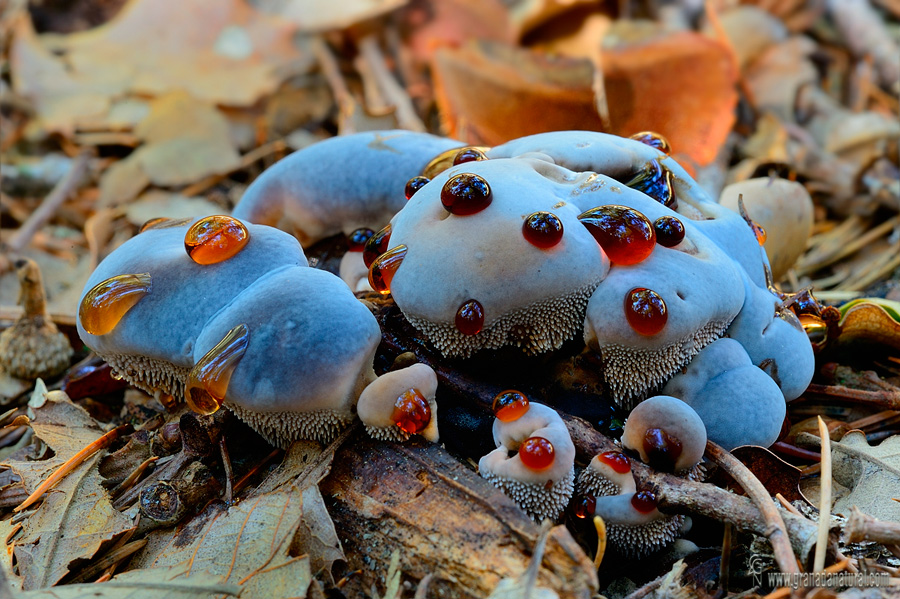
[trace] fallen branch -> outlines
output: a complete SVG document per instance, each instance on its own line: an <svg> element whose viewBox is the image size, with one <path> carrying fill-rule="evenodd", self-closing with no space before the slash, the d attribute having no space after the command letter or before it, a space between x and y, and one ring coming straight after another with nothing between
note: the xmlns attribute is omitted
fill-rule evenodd
<svg viewBox="0 0 900 599"><path fill-rule="evenodd" d="M900 523L879 520L862 512L854 505L844 529L845 538L848 543L856 543L864 541L870 541L888 545L900 545Z"/></svg>

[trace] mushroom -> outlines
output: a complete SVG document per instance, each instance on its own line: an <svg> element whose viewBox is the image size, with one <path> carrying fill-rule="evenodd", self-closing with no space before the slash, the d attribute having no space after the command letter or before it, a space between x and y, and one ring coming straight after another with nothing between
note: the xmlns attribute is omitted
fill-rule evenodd
<svg viewBox="0 0 900 599"><path fill-rule="evenodd" d="M564 422L554 410L542 404L532 403L517 419L505 421L498 417L493 423L493 434L497 449L482 457L478 465L480 474L511 497L533 518L538 521L546 518L557 520L571 498L574 487L574 468L575 448Z"/></svg>
<svg viewBox="0 0 900 599"><path fill-rule="evenodd" d="M69 365L73 350L66 336L62 334L51 320L47 311L41 273L37 264L31 259L24 258L15 261L14 265L20 286L20 301L24 309L23 313L12 326L0 333L0 365L6 372L15 377L31 380L56 376L65 370Z"/></svg>
<svg viewBox="0 0 900 599"><path fill-rule="evenodd" d="M699 415L686 403L674 397L659 395L644 400L631 411L625 423L621 441L623 446L638 453L642 461L659 470L681 474L689 473L702 459L706 445L706 429Z"/></svg>
<svg viewBox="0 0 900 599"><path fill-rule="evenodd" d="M734 339L722 338L711 343L698 354L684 370L670 379L662 389L662 393L682 400L695 410L705 425L708 438L729 450L741 445L757 445L768 447L778 438L786 411L785 399L776 383L764 372L753 364L741 344Z"/></svg>
<svg viewBox="0 0 900 599"><path fill-rule="evenodd" d="M408 180L421 172L431 157L452 147L461 146L461 142L428 134L397 130L362 133L330 138L293 153L269 168L250 185L233 211L234 217L255 223L276 226L294 234L304 246L340 232L347 234L361 227L382 228L404 204L403 189Z"/></svg>
<svg viewBox="0 0 900 599"><path fill-rule="evenodd" d="M229 217L209 217L188 225L149 229L125 243L102 262L88 282L79 312L78 329L85 343L109 362L116 372L146 392L184 397L192 409L207 414L224 405L274 444L285 446L296 437L326 441L354 418L356 399L373 377L372 360L381 336L376 320L340 279L326 272L308 268L300 246L293 237L270 227L248 224Z"/></svg>
<svg viewBox="0 0 900 599"><path fill-rule="evenodd" d="M579 475L576 487L579 494L594 497L616 495L625 492L632 492L636 489L629 457L620 451L610 451L594 456L588 466Z"/></svg>
<svg viewBox="0 0 900 599"><path fill-rule="evenodd" d="M406 441L415 433L432 442L438 442L437 409L435 398L438 383L436 374L432 368L422 363L417 363L407 367L386 373L368 385L359 397L357 411L369 434L376 439L392 441Z"/></svg>

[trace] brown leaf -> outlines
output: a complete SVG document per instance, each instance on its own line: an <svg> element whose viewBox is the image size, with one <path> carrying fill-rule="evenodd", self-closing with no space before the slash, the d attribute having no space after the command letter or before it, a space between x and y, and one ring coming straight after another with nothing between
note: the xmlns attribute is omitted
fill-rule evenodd
<svg viewBox="0 0 900 599"><path fill-rule="evenodd" d="M202 572L186 576L176 568L152 568L125 572L107 582L64 585L43 590L24 593L19 595L20 599L121 599L125 596L129 599L157 599L162 596L171 599L195 599L199 597L237 597L241 592L241 587L231 584L220 584L215 576ZM291 593L280 595L248 595L254 597L289 597ZM286 572L278 571L280 575Z"/></svg>
<svg viewBox="0 0 900 599"><path fill-rule="evenodd" d="M855 299L841 307L842 318L841 323L841 333L838 339L841 344L854 341L862 341L886 345L900 350L900 303L880 298Z"/></svg>
<svg viewBox="0 0 900 599"><path fill-rule="evenodd" d="M853 490L849 494L835 502L833 512L849 516L850 508L854 505L867 514L882 520L900 522L900 503L891 499L897 497L900 486L900 434L890 437L876 446L870 446L864 434L860 431L850 431L839 443L832 442L833 477L836 482Z"/></svg>
<svg viewBox="0 0 900 599"><path fill-rule="evenodd" d="M734 449L731 453L746 466L760 481L772 497L779 492L787 501L806 500L799 488L801 473L800 469L786 462L767 449L757 446L742 446ZM733 478L725 472L718 470L712 482L729 489L740 495L745 494L741 486L735 482Z"/></svg>
<svg viewBox="0 0 900 599"><path fill-rule="evenodd" d="M24 580L23 589L35 589L53 585L68 573L69 566L74 560L91 558L105 542L133 527L130 520L112 507L96 467L101 456L99 452L86 461L45 494L43 502L23 523L23 533L15 539L15 555ZM44 393L44 405L32 408L34 416L30 424L36 435L55 451L53 458L37 461L9 460L5 464L23 479L26 489L30 492L63 463L102 435L103 431L84 409L71 403L63 392Z"/></svg>

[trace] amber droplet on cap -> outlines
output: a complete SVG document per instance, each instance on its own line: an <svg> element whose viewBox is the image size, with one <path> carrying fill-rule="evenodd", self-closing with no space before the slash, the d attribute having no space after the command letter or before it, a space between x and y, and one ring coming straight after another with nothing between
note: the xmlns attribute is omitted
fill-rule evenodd
<svg viewBox="0 0 900 599"><path fill-rule="evenodd" d="M592 495L586 494L576 497L573 503L573 514L580 519L591 518L594 516L596 508L596 498Z"/></svg>
<svg viewBox="0 0 900 599"><path fill-rule="evenodd" d="M484 321L484 311L482 306L478 301L473 299L462 304L458 310L455 319L455 326L460 333L471 336L477 334L483 329Z"/></svg>
<svg viewBox="0 0 900 599"><path fill-rule="evenodd" d="M603 205L584 212L578 218L596 240L613 264L626 265L636 264L644 260L652 253L656 240L654 228L647 217L640 212L629 207L617 205Z"/></svg>
<svg viewBox="0 0 900 599"><path fill-rule="evenodd" d="M451 177L444 185L441 192L441 201L446 210L452 214L459 216L471 215L481 211L488 207L492 201L492 192L486 180L479 176L471 173L463 173Z"/></svg>
<svg viewBox="0 0 900 599"><path fill-rule="evenodd" d="M377 258L369 268L368 280L372 289L384 295L389 294L391 282L395 274L407 252L407 246L400 245L389 250Z"/></svg>
<svg viewBox="0 0 900 599"><path fill-rule="evenodd" d="M648 463L656 469L674 473L675 464L682 453L682 443L675 437L669 434L664 430L660 428L648 428L645 433L643 441L643 449L647 456Z"/></svg>
<svg viewBox="0 0 900 599"><path fill-rule="evenodd" d="M661 135L657 133L649 131L643 131L630 136L630 139L636 140L661 151L667 154L671 154L671 148L667 139Z"/></svg>
<svg viewBox="0 0 900 599"><path fill-rule="evenodd" d="M545 438L537 436L533 436L525 440L519 447L518 454L523 464L530 469L535 470L542 470L548 468L553 464L555 457L555 450L551 442Z"/></svg>
<svg viewBox="0 0 900 599"><path fill-rule="evenodd" d="M368 240L375 234L373 230L366 228L360 228L353 231L348 237L348 252L363 252Z"/></svg>
<svg viewBox="0 0 900 599"><path fill-rule="evenodd" d="M391 419L400 429L409 434L417 434L424 430L431 420L431 410L428 401L418 389L411 388L398 397L392 412Z"/></svg>
<svg viewBox="0 0 900 599"><path fill-rule="evenodd" d="M109 278L94 286L83 298L79 307L79 319L85 331L93 335L104 335L112 331L127 312L151 291L151 278L149 272L139 274L124 274Z"/></svg>
<svg viewBox="0 0 900 599"><path fill-rule="evenodd" d="M159 217L157 218L151 219L144 223L139 229L139 233L142 233L148 230L152 230L179 227L187 224L193 220L192 218L186 218L174 219L163 217Z"/></svg>
<svg viewBox="0 0 900 599"><path fill-rule="evenodd" d="M522 393L515 390L507 390L498 394L494 399L492 405L492 409L493 413L498 420L505 422L509 422L517 420L529 410L529 399Z"/></svg>
<svg viewBox="0 0 900 599"><path fill-rule="evenodd" d="M631 469L630 459L624 453L616 451L609 451L599 455L599 461L609 466L614 471L620 474L628 473Z"/></svg>
<svg viewBox="0 0 900 599"><path fill-rule="evenodd" d="M229 259L241 251L249 241L249 233L246 227L238 220L230 216L218 215L204 218L196 222L188 229L184 240L185 250L194 262L203 265L215 264Z"/></svg>
<svg viewBox="0 0 900 599"><path fill-rule="evenodd" d="M408 200L420 189L430 182L430 179L424 176L416 176L410 179L409 179L405 186L405 198Z"/></svg>
<svg viewBox="0 0 900 599"><path fill-rule="evenodd" d="M656 235L656 239L659 244L665 247L673 247L678 245L685 238L685 229L683 224L678 218L671 216L662 216L655 220L653 225Z"/></svg>
<svg viewBox="0 0 900 599"><path fill-rule="evenodd" d="M650 160L644 169L627 182L627 186L642 192L669 208L675 209L677 202L675 197L671 172L657 160Z"/></svg>
<svg viewBox="0 0 900 599"><path fill-rule="evenodd" d="M821 318L812 314L800 314L798 317L800 323L812 344L816 345L821 344L826 340L828 332L828 324Z"/></svg>
<svg viewBox="0 0 900 599"><path fill-rule="evenodd" d="M467 147L458 151L453 160L453 166L469 162L485 160L488 158L483 151L476 147Z"/></svg>
<svg viewBox="0 0 900 599"><path fill-rule="evenodd" d="M249 329L244 323L233 328L195 364L190 373L185 388L185 399L190 409L200 414L207 415L216 412L223 403L233 371L244 354L249 343Z"/></svg>
<svg viewBox="0 0 900 599"><path fill-rule="evenodd" d="M635 288L626 294L624 309L626 318L631 327L640 334L649 336L657 334L665 327L667 320L667 308L663 299L654 291L644 288Z"/></svg>
<svg viewBox="0 0 900 599"><path fill-rule="evenodd" d="M366 267L370 268L372 264L376 259L387 251L389 246L391 233L392 229L390 223L369 238L366 243L363 250L363 257Z"/></svg>
<svg viewBox="0 0 900 599"><path fill-rule="evenodd" d="M631 501L632 506L639 512L646 515L656 509L658 501L656 495L650 491L645 490L643 491L639 491L632 496Z"/></svg>
<svg viewBox="0 0 900 599"><path fill-rule="evenodd" d="M528 242L537 247L543 249L548 249L556 245L561 241L563 234L563 225L561 221L555 214L548 212L536 212L527 216L523 224L523 235Z"/></svg>

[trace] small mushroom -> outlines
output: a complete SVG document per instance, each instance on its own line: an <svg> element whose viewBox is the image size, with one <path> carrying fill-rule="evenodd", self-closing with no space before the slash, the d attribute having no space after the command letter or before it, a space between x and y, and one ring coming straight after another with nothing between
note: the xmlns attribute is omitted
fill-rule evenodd
<svg viewBox="0 0 900 599"><path fill-rule="evenodd" d="M595 456L584 470L579 475L576 487L579 494L594 497L615 495L635 491L635 482L631 469L630 458L622 452L616 451L609 451Z"/></svg>
<svg viewBox="0 0 900 599"><path fill-rule="evenodd" d="M638 453L642 461L660 470L682 474L688 472L702 460L706 445L706 429L699 415L686 403L674 397L659 395L644 400L631 411L625 423L622 438L622 445Z"/></svg>
<svg viewBox="0 0 900 599"><path fill-rule="evenodd" d="M272 166L250 185L233 211L234 217L251 222L278 227L295 235L305 247L326 237L342 232L348 234L361 227L382 228L406 202L403 191L408 180L421 172L431 157L455 146L462 146L461 142L428 134L397 130L362 133L330 138L293 153Z"/></svg>
<svg viewBox="0 0 900 599"><path fill-rule="evenodd" d="M367 431L373 438L391 441L406 441L415 433L432 442L438 442L437 407L435 396L438 384L436 374L432 368L422 363L417 363L407 367L386 373L368 385L359 397L357 412Z"/></svg>
<svg viewBox="0 0 900 599"><path fill-rule="evenodd" d="M786 411L784 397L772 378L752 363L742 345L734 339L722 338L710 344L699 353L683 371L670 379L661 392L682 400L695 410L705 425L708 438L729 450L741 445L757 445L768 447L778 438Z"/></svg>
<svg viewBox="0 0 900 599"><path fill-rule="evenodd" d="M14 264L20 287L20 302L25 310L12 326L0 333L0 366L12 376L28 380L53 377L64 371L69 365L73 350L66 336L62 334L51 320L47 311L41 273L37 264L31 259L24 258L17 260Z"/></svg>
<svg viewBox="0 0 900 599"><path fill-rule="evenodd" d="M554 410L542 404L530 403L527 411L517 419L505 421L496 418L493 427L493 434L497 449L482 457L478 464L480 474L511 497L530 515L537 521L547 518L557 520L571 498L574 488L574 468L575 448L564 422Z"/></svg>
<svg viewBox="0 0 900 599"><path fill-rule="evenodd" d="M656 495L649 491L638 491L609 496L602 496L595 499L594 514L601 517L604 521L608 540L620 553L629 558L640 558L660 549L673 542L683 531L686 520L683 515L664 515L656 508L657 500Z"/></svg>

